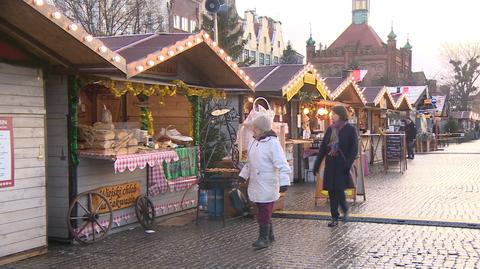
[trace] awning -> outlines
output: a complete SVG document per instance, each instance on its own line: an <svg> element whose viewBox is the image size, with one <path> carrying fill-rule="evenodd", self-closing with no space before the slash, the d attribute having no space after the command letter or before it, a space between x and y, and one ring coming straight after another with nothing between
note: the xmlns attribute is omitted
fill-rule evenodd
<svg viewBox="0 0 480 269"><path fill-rule="evenodd" d="M53 65L79 69L86 68L113 68L124 73L126 72L125 59L111 50L100 41L90 35L77 24L73 23L54 7L45 3L45 0L30 1L16 0L0 0L0 32L9 36L39 58L44 59Z"/></svg>
<svg viewBox="0 0 480 269"><path fill-rule="evenodd" d="M347 78L329 77L325 79L325 84L327 85L328 89L332 91L331 96L332 100L355 106L364 106L367 102L360 89L351 76Z"/></svg>
<svg viewBox="0 0 480 269"><path fill-rule="evenodd" d="M389 109L393 110L396 109L395 101L392 98L386 87L382 86L378 87L367 87L363 88L362 93L366 100L366 105L369 106L382 109Z"/></svg>

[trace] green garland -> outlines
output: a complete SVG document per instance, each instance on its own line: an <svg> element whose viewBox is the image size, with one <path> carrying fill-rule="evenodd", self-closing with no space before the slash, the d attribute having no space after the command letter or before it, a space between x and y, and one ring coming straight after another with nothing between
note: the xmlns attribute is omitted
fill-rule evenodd
<svg viewBox="0 0 480 269"><path fill-rule="evenodd" d="M148 107L140 107L140 129L143 130L148 130L149 125L148 122L148 114L149 110ZM141 95L137 95L137 97L140 102L144 102L148 101L148 97L146 95L140 94Z"/></svg>
<svg viewBox="0 0 480 269"><path fill-rule="evenodd" d="M191 137L192 135L194 139L194 143L197 147L200 143L201 117L201 104L202 100L200 96L187 96L187 97L190 102L192 106L192 116L193 120L192 125L192 132Z"/></svg>
<svg viewBox="0 0 480 269"><path fill-rule="evenodd" d="M69 76L69 108L69 121L70 135L69 139L70 143L70 154L71 162L74 167L77 167L79 163L78 154L78 145L77 140L78 134L77 130L78 122L78 118L77 109L79 97L79 83L77 78L73 76Z"/></svg>

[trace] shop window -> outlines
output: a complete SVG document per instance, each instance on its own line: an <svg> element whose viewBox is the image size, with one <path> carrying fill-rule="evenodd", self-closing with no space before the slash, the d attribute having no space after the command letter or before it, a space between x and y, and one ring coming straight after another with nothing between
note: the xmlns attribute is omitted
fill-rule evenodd
<svg viewBox="0 0 480 269"><path fill-rule="evenodd" d="M250 53L249 50L245 49L244 52L244 61L248 60L250 58L249 53Z"/></svg>
<svg viewBox="0 0 480 269"><path fill-rule="evenodd" d="M189 20L186 18L182 17L181 20L181 30L187 32L189 31L188 26L189 28Z"/></svg>
<svg viewBox="0 0 480 269"><path fill-rule="evenodd" d="M252 63L256 63L256 52L254 51L250 51L250 60L254 62Z"/></svg>
<svg viewBox="0 0 480 269"><path fill-rule="evenodd" d="M265 54L263 53L259 53L259 63L260 65L264 65L265 63Z"/></svg>
<svg viewBox="0 0 480 269"><path fill-rule="evenodd" d="M176 29L181 29L181 17L177 15L174 16L173 27Z"/></svg>
<svg viewBox="0 0 480 269"><path fill-rule="evenodd" d="M270 65L271 63L271 55L266 54L268 55L265 56L265 65Z"/></svg>

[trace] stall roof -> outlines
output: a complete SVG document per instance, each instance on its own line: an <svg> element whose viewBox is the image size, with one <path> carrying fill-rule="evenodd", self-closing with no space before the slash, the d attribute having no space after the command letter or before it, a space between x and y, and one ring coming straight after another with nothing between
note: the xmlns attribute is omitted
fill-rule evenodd
<svg viewBox="0 0 480 269"><path fill-rule="evenodd" d="M329 77L325 78L325 83L331 92L331 97L333 101L338 101L350 105L358 105L362 106L366 105L366 100L361 91L361 90L353 79L354 77L350 76L346 78L333 77Z"/></svg>
<svg viewBox="0 0 480 269"><path fill-rule="evenodd" d="M369 106L377 107L382 108L381 106L382 98L385 98L386 103L384 108L387 109L396 109L395 101L392 98L392 97L385 86L375 86L373 87L364 87L362 91L362 93L364 96L366 100L366 104Z"/></svg>
<svg viewBox="0 0 480 269"><path fill-rule="evenodd" d="M237 89L254 89L256 83L239 68L232 58L211 39L207 33L202 31L196 34L163 33L117 36L100 38L103 42L112 48L126 59L127 63L127 77L131 77L142 74L149 69L156 66L160 66L167 63L171 60L183 62L192 67L208 81L208 85L201 85L206 87Z"/></svg>
<svg viewBox="0 0 480 269"><path fill-rule="evenodd" d="M389 92L392 93L401 93L405 94L409 103L413 105L416 105L426 93L427 95L428 93L427 91L429 86L425 85L423 86L402 86L388 87Z"/></svg>
<svg viewBox="0 0 480 269"><path fill-rule="evenodd" d="M0 32L9 36L39 58L45 59L52 64L65 67L74 68L81 70L85 68L114 68L125 73L125 59L108 48L99 40L91 36L79 25L74 23L64 16L61 12L51 5L47 4L44 0L33 1L15 0L2 0L0 3Z"/></svg>
<svg viewBox="0 0 480 269"><path fill-rule="evenodd" d="M312 85L312 88L316 88L319 91L323 98L328 98L328 94L324 84L323 80L317 72L317 70L310 64L305 65L301 64L285 64L281 65L256 67L246 67L242 69L247 73L256 84L255 90L259 92L281 92L282 96L287 96L288 101L306 84Z"/></svg>
<svg viewBox="0 0 480 269"><path fill-rule="evenodd" d="M413 109L413 108L409 102L408 103L407 97L405 94L401 93L391 93L392 98L395 103L396 109L402 111L412 111Z"/></svg>

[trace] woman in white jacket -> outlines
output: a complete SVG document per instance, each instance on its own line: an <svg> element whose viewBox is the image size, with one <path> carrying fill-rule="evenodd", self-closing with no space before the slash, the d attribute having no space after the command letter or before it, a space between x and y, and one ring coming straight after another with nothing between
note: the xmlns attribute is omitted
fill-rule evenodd
<svg viewBox="0 0 480 269"><path fill-rule="evenodd" d="M248 180L248 196L251 201L256 203L258 209L259 237L252 245L257 249L266 248L274 239L271 219L274 202L280 198L280 192L286 191L287 187L290 183L289 173L291 171L282 148L276 135L271 129L272 121L266 116L261 115L252 122L253 133L255 138L248 147L247 158L247 162L240 173L240 177Z"/></svg>

